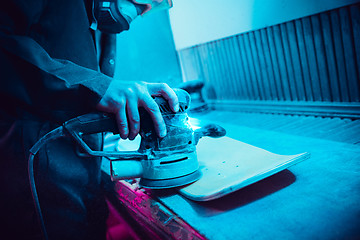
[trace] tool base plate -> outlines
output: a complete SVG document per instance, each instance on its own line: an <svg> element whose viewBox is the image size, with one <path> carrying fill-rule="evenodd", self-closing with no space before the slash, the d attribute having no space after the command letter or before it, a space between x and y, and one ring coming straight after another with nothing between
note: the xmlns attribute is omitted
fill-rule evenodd
<svg viewBox="0 0 360 240"><path fill-rule="evenodd" d="M198 170L194 172L180 177L168 179L155 179L157 180L151 179L141 178L140 182L140 186L145 188L154 189L161 189L177 187L186 185L194 182L199 179L200 179L202 173Z"/></svg>

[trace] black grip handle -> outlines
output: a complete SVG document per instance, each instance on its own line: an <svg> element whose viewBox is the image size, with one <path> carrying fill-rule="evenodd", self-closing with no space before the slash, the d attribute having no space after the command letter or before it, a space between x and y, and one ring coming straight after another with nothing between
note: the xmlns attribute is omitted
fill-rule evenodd
<svg viewBox="0 0 360 240"><path fill-rule="evenodd" d="M136 151L123 151L119 152L115 151L114 152L100 151L94 151L86 144L82 138L82 135L98 133L103 132L112 132L115 134L119 133L118 129L114 115L110 114L102 113L98 112L94 112L77 117L70 120L64 123L63 127L77 142L89 156L112 157L125 160L127 159L134 160L138 160L147 159L147 155Z"/></svg>
<svg viewBox="0 0 360 240"><path fill-rule="evenodd" d="M119 132L116 121L114 115L105 113L98 112L94 112L77 117L70 120L64 123L64 128L68 130L70 134L76 132L80 134L91 134L103 132L111 132L117 135Z"/></svg>

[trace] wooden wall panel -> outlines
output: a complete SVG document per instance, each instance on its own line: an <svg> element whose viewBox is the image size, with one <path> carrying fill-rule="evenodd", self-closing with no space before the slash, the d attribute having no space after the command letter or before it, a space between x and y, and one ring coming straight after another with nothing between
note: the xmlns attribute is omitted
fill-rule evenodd
<svg viewBox="0 0 360 240"><path fill-rule="evenodd" d="M222 39L178 51L185 81L193 80L197 78L202 78L206 85L206 92L208 97L213 100L226 101L258 101L347 103L360 101L360 3L269 27Z"/></svg>

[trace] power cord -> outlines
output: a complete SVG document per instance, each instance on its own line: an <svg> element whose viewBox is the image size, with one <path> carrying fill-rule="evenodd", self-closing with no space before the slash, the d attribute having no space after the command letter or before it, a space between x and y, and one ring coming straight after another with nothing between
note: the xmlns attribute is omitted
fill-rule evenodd
<svg viewBox="0 0 360 240"><path fill-rule="evenodd" d="M64 131L64 127L61 126L53 130L45 135L40 139L38 140L34 146L30 149L30 153L28 163L28 173L30 184L30 186L35 207L39 220L41 227L42 232L45 239L46 240L48 240L48 237L44 221L37 192L36 187L34 173L34 160L35 156L40 149L48 142L65 136Z"/></svg>

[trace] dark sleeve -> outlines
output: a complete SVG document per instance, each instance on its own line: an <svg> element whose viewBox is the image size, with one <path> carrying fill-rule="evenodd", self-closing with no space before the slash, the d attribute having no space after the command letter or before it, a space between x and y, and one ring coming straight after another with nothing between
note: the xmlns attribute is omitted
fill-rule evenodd
<svg viewBox="0 0 360 240"><path fill-rule="evenodd" d="M99 46L100 54L99 59L100 71L108 76L109 76L113 77L115 72L115 67L116 47L116 34L111 34L101 33L100 38L100 48Z"/></svg>
<svg viewBox="0 0 360 240"><path fill-rule="evenodd" d="M29 111L39 111L45 114L55 112L68 112L69 116L83 113L94 108L105 92L112 79L99 72L96 70L84 67L64 59L57 59L53 58L45 51L43 47L28 34L32 27L39 19L46 4L46 1L36 0L8 0L4 7L0 9L0 42L1 50L0 54L1 72L0 93L3 102L5 100L13 101L18 105L30 109Z"/></svg>

